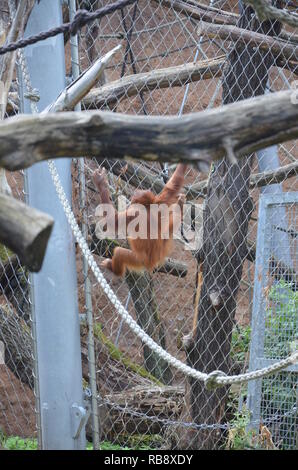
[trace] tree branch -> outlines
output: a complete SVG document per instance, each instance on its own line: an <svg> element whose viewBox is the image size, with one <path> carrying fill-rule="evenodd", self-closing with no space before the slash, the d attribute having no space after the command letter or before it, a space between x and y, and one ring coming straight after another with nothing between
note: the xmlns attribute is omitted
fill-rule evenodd
<svg viewBox="0 0 298 470"><path fill-rule="evenodd" d="M10 170L19 170L40 161L55 157L79 157L83 155L94 156L100 163L108 155L114 159L130 158L140 160L173 162L184 161L205 167L213 160L223 157L225 153L225 141L228 136L233 144L233 150L237 158L268 146L293 139L298 136L298 107L293 99L293 89L263 96L180 117L134 116L97 111L75 112L52 114L18 116L6 119L0 126L0 166Z"/></svg>
<svg viewBox="0 0 298 470"><path fill-rule="evenodd" d="M90 109L95 108L99 108L105 105L112 105L124 98L135 96L141 92L148 92L157 89L182 86L188 83L217 77L221 75L221 69L224 63L225 57L223 56L213 59L205 60L194 63L184 64L180 66L169 67L135 75L126 76L119 80L112 82L101 87L93 89L83 100L84 105Z"/></svg>
<svg viewBox="0 0 298 470"><path fill-rule="evenodd" d="M56 100L43 111L43 114L59 112L71 110L81 101L98 81L102 75L106 67L110 62L113 56L118 52L122 45L118 45L113 49L100 58L86 70L74 81L60 93Z"/></svg>
<svg viewBox="0 0 298 470"><path fill-rule="evenodd" d="M250 189L269 185L279 183L294 176L298 175L298 161L285 165L273 170L270 170L260 173L253 174L250 179ZM190 188L193 193L197 193L199 197L206 196L208 180L203 180L196 184L191 185Z"/></svg>
<svg viewBox="0 0 298 470"><path fill-rule="evenodd" d="M242 0L247 4L251 5L255 10L260 21L261 22L267 20L265 19L277 20L283 23L285 23L297 29L298 25L298 15L294 13L290 13L283 9L279 9L271 5L264 0Z"/></svg>
<svg viewBox="0 0 298 470"><path fill-rule="evenodd" d="M261 50L268 51L270 50L275 56L298 61L298 48L294 44L290 44L281 39L274 38L270 36L234 26L226 25L215 25L211 23L207 23L202 21L197 31L198 35L206 35L212 38L220 38L223 40L231 40L238 43L236 45L243 44L244 46L257 47Z"/></svg>
<svg viewBox="0 0 298 470"><path fill-rule="evenodd" d="M153 191L158 194L162 191L165 185L164 181L160 176L151 174L150 172L143 167L137 166L129 162L124 161L104 160L102 164L107 170L111 172L116 176L120 176L122 180L123 180L131 185L136 188L149 189ZM192 185L185 185L184 188L186 195L187 199L195 199L204 196L198 185L198 189ZM203 183L206 183L205 179Z"/></svg>
<svg viewBox="0 0 298 470"><path fill-rule="evenodd" d="M183 14L189 18L207 21L218 24L236 24L238 15L230 12L227 12L221 9L215 8L207 5L192 1L176 0L150 0L152 1L166 7L171 8Z"/></svg>

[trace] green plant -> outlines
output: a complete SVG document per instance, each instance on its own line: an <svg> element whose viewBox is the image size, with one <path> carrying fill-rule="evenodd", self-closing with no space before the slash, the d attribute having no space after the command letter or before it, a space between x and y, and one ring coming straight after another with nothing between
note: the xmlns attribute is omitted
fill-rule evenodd
<svg viewBox="0 0 298 470"><path fill-rule="evenodd" d="M249 351L250 342L251 336L251 329L250 325L245 326L241 326L237 325L237 327L235 326L232 332L231 351L231 358L235 361L243 363L244 362Z"/></svg>
<svg viewBox="0 0 298 470"><path fill-rule="evenodd" d="M293 350L297 349L298 341L298 292L293 291L290 284L282 280L272 286L268 295L268 303L265 314L265 329L264 348L265 356L270 359L280 359L289 355ZM275 432L274 439L278 444L280 448L289 449L296 445L297 431L297 418L294 414L286 417L287 412L295 407L297 400L297 378L296 374L286 372L282 372L276 376L264 379L262 385L262 400L261 407L263 415L270 419L271 416L279 415L279 426L274 428Z"/></svg>
<svg viewBox="0 0 298 470"><path fill-rule="evenodd" d="M297 348L298 340L298 292L293 291L290 284L282 280L280 282L271 287L268 296L269 305L267 306L265 316L265 341L264 345L266 357L272 359L285 357L291 353L293 349Z"/></svg>
<svg viewBox="0 0 298 470"><path fill-rule="evenodd" d="M260 425L260 430L249 429L248 427L250 420L250 415L248 410L244 407L240 412L236 412L233 420L231 420L230 425L231 426L228 432L228 439L227 443L226 448L230 450L262 450L275 450L276 448L272 440L271 434L269 430L266 426Z"/></svg>
<svg viewBox="0 0 298 470"><path fill-rule="evenodd" d="M100 443L100 449L103 450L132 450L132 449L126 446L122 446L118 444L114 444L108 441L105 441Z"/></svg>
<svg viewBox="0 0 298 470"><path fill-rule="evenodd" d="M3 448L7 450L37 450L38 446L37 441L37 439L26 438L22 438L17 436L13 436L5 438L4 435L1 440Z"/></svg>

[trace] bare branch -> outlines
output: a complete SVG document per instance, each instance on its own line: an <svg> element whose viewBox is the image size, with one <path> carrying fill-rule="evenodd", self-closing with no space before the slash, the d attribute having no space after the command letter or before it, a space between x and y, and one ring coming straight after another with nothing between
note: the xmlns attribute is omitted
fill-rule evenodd
<svg viewBox="0 0 298 470"><path fill-rule="evenodd" d="M106 67L110 62L113 56L118 52L122 45L118 45L113 49L100 58L86 70L74 81L70 85L64 89L54 102L45 109L42 113L51 113L72 110L87 94L98 81L102 75Z"/></svg>
<svg viewBox="0 0 298 470"><path fill-rule="evenodd" d="M163 189L165 184L162 178L158 175L154 175L147 170L143 167L137 166L129 162L116 160L118 161L104 159L102 164L107 170L111 172L116 176L120 176L122 180L124 180L135 188L148 189L152 190L156 193L160 193ZM200 197L203 195L200 189L196 189L193 185L185 185L184 188L186 195L187 199L194 199Z"/></svg>
<svg viewBox="0 0 298 470"><path fill-rule="evenodd" d="M269 185L279 183L294 176L298 175L298 161L285 165L273 170L270 170L260 173L253 174L250 179L250 189ZM205 196L207 189L208 180L204 180L192 185L191 184L190 188L193 194L197 193L199 197Z"/></svg>
<svg viewBox="0 0 298 470"><path fill-rule="evenodd" d="M286 10L277 8L268 3L266 0L244 0L244 3L249 4L254 8L260 21L265 21L266 19L277 20L283 23L285 23L297 29L298 25L298 15L294 13L287 12Z"/></svg>
<svg viewBox="0 0 298 470"><path fill-rule="evenodd" d="M267 51L271 51L276 56L281 56L287 59L298 60L298 48L294 44L290 44L283 40L279 39L263 34L234 26L226 25L216 25L209 23L201 22L197 31L199 35L206 35L212 38L220 38L224 40L231 40L238 43L236 45L242 44L251 47L257 47L262 50Z"/></svg>
<svg viewBox="0 0 298 470"><path fill-rule="evenodd" d="M194 63L184 64L180 66L169 67L135 75L126 76L119 80L112 82L101 87L93 89L86 97L83 102L89 109L101 107L105 105L112 105L124 98L135 96L139 93L148 92L157 89L182 86L188 83L220 76L222 67L224 63L225 57L223 56L213 59L205 60Z"/></svg>
<svg viewBox="0 0 298 470"><path fill-rule="evenodd" d="M237 14L232 13L216 8L190 0L186 1L182 0L150 0L157 3L169 8L172 8L177 11L185 15L189 18L195 19L202 20L218 24L236 24L238 16Z"/></svg>
<svg viewBox="0 0 298 470"><path fill-rule="evenodd" d="M264 96L250 99L197 113L190 114L179 117L138 116L124 115L99 111L74 112L51 114L18 116L6 119L0 126L0 166L10 170L25 168L39 161L55 157L59 158L67 156L78 157L82 155L93 156L99 161L105 160L107 154L114 159L127 159L174 162L183 161L197 164L204 163L204 167L213 160L224 157L225 138L229 137L234 146L233 151L237 158L268 146L293 139L298 136L298 107L295 103L292 89Z"/></svg>

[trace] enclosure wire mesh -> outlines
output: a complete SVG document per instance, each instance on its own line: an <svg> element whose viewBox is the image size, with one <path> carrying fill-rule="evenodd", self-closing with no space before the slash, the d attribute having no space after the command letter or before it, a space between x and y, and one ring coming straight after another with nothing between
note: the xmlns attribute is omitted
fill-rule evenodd
<svg viewBox="0 0 298 470"><path fill-rule="evenodd" d="M228 38L198 36L197 30L199 22L195 13L197 3L189 0L185 2L142 1L108 17L82 31L79 38L80 67L82 71L97 58L122 43L122 49L106 69L104 80L96 88L102 87L101 92L91 94L83 103L84 109L99 109L139 115L179 115L218 106L222 103L222 90L221 77L211 72L209 79L191 79L189 85L176 78L176 83L161 79L155 83L152 71L225 56L235 44ZM237 425L234 421L238 409L246 416L245 402L246 386L230 390L225 411L220 422L211 416L204 421L195 423L184 417L185 403L184 389L187 379L174 370L171 385L161 388L153 383L154 379L133 374L134 367L147 368L150 361L141 343L121 321L89 273L93 285L92 294L93 315L96 328L96 366L100 408L103 412L101 441L107 440L120 444L135 445L142 433L152 437L151 446L166 446L174 440L177 447L182 443L183 428L208 428L219 431L213 438L214 447L234 446L230 439ZM186 356L182 349L182 338L191 331L196 288L196 260L193 253L183 249L183 240L176 241L173 259L187 264L187 277L181 277L155 272L152 278L136 276L120 280L107 272L106 276L117 295L137 321L142 322L142 315L148 314L148 306L143 305L144 298L150 298L152 315L156 308L164 328L167 350L184 361ZM244 372L248 369L250 330L254 277L254 264L247 260L243 263L243 271L237 297L237 306L231 340L231 359L228 373ZM155 164L141 162L125 165L109 160L102 164L107 168L110 187L114 201L120 194L129 199L135 189L157 189L161 187L166 170ZM297 162L297 142L288 142L278 146L274 167L264 152L250 160L252 174ZM253 211L248 227L248 239L256 240L259 191L297 191L297 181L285 174L278 183L259 188L251 184L250 195L253 201ZM86 158L85 163L86 187L86 207L89 223L89 234L94 234L94 211L100 201L92 182L92 172L99 164ZM293 58L288 55L283 68L270 67L266 93L289 88L296 77L287 66ZM255 92L246 76L252 72L244 67L240 75L234 77L239 88L245 85L238 99L253 96ZM133 74L141 79L137 87L127 86L118 94L107 93L110 82L122 79L122 83L134 83ZM238 13L237 2L213 2L213 7L218 8L218 19L222 12ZM187 176L187 185L196 185L208 177L191 168ZM261 77L263 67L271 57L272 51L263 52L255 73ZM247 44L237 49L239 61L248 52L257 55L258 51ZM93 236L93 252L107 256L108 251L104 255L102 242ZM235 216L244 209L237 196L231 203L236 210ZM79 281L81 293L81 311L84 312L83 293L85 280L81 274ZM84 2L84 6L93 9L103 6L105 2ZM196 198L186 192L189 201L203 204L202 192ZM272 433L275 446L282 448L285 441ZM189 8L187 15L174 7L179 3ZM263 420L271 433L269 416L264 413ZM253 436L254 445L271 446L267 441L261 443ZM213 366L205 362L205 371L210 372ZM223 270L224 282L232 281ZM202 439L201 445L203 449L210 436L207 432L206 442ZM246 217L238 231L245 230ZM216 342L218 352L223 345ZM282 327L288 342L287 330Z"/></svg>
<svg viewBox="0 0 298 470"><path fill-rule="evenodd" d="M224 56L231 51L235 42L217 37L198 36L197 2L192 0L163 2L139 0L136 4L119 11L83 29L79 36L80 67L82 72L99 57L120 43L122 47L105 71L105 83L98 83L97 88L102 87L101 93L91 94L82 104L83 109L99 109L139 115L179 115L218 106L222 103L221 77L212 70L208 79L197 80L194 75L188 86L179 78L175 83L160 79L153 86L147 75L139 88L126 87L122 95L114 96L103 93L109 83L119 79L156 70ZM153 448L182 445L186 431L204 429L199 447L210 446L214 448L234 447L236 434L243 431L236 414L247 417L245 405L246 386L231 387L219 420L209 412L208 402L200 401L201 412L205 419L196 423L186 414L188 380L174 369L164 377L165 386L155 377L161 365L121 321L89 272L91 288L96 350L96 367L101 430L100 440L136 448L148 445ZM36 428L32 375L32 349L30 345L28 275L18 261L12 264L12 255L4 247L0 265L3 273L10 266L11 278L0 281L2 326L0 340L5 344L5 365L0 366L1 405L0 410L0 429L8 435L33 436ZM149 316L157 321L158 332L163 328L167 351L185 362L182 338L191 331L196 297L197 262L193 252L184 249L183 240L176 241L172 258L188 267L186 277L155 272L151 279L147 274L119 279L106 272L106 276L117 295L134 318L141 322ZM297 397L295 375L284 372L275 377L263 380L262 427L269 430L269 437L249 435L243 446L293 448L296 444L293 438ZM245 259L237 296L237 304L231 338L230 362L227 374L247 371L249 360L250 328L254 280L254 263ZM129 199L136 188L159 190L167 174L167 168L144 162L122 165L118 162L109 160L103 163L109 170L108 176L113 199L120 195ZM86 204L79 206L79 177L77 164L73 170L73 204L78 220L82 221L82 210L88 220L89 239L93 237L93 252L108 255L108 246L94 237L95 208L100 203L92 182L92 171L99 166L96 161L84 159ZM259 188L250 183L253 210L248 225L248 240L256 241L259 196L261 191L297 191L297 179L284 174L278 183ZM288 51L282 68L270 67L267 93L289 88L295 77L290 68L292 58ZM186 192L187 200L202 206L206 192L203 182L208 176L190 168L187 175L187 185L201 190ZM298 155L296 141L278 145L276 167L295 164ZM297 334L297 322L291 331L287 326L288 318L271 307L272 322L279 322L281 341L288 345ZM86 278L80 253L77 258L80 313L86 313L85 296ZM89 380L86 324L82 315L81 331L83 368L86 390ZM245 85L238 99L254 95L248 76L251 72L244 66L242 72L234 78L239 87ZM264 151L249 161L253 173L274 169ZM238 14L238 1L214 1L212 6L218 9L214 19L220 20L222 12ZM15 197L24 198L22 175L16 173L7 175ZM268 357L279 358L268 328L265 344ZM89 0L77 2L79 7L94 10L110 2ZM236 49L239 61L247 52L258 55L258 50L248 44ZM255 71L261 76L263 66L273 53L264 51ZM291 208L282 228L295 226L297 217ZM245 209L239 197L231 201L235 217ZM221 351L223 344L218 339L212 352L206 342L206 358ZM272 234L272 250L278 246L282 262L284 255L279 238ZM70 42L66 46L67 74L71 76ZM297 273L297 254L291 250L290 260ZM231 280L223 265L221 276L226 284ZM213 371L213 364L206 359L204 366L206 372ZM246 230L247 217L242 218L238 231ZM187 15L174 8L178 3L187 8ZM201 230L202 211L198 211L197 231ZM230 239L229 245L238 251L237 241ZM88 439L93 438L90 424L87 428ZM216 392L209 392L209 403L216 396ZM226 330L228 319L222 321L222 331ZM18 113L16 105L9 113ZM170 165L168 169L170 174L174 168Z"/></svg>
<svg viewBox="0 0 298 470"><path fill-rule="evenodd" d="M192 81L187 85L181 81L172 86L161 81L153 85L149 72L226 55L231 49L233 44L229 39L198 37L197 30L199 22L195 15L184 14L175 9L175 2L148 2L138 1L136 6L132 6L103 19L96 26L88 27L81 32L79 44L81 70L92 63L95 59L120 43L123 48L106 70L104 81L97 85L102 87L102 93L92 94L83 103L84 109L103 109L139 115L172 115L198 111L220 105L222 101L221 77L215 75L205 80ZM102 422L103 433L100 439L122 444L131 444L141 434L152 435L152 446L167 445L175 427L180 430L175 433L176 444L179 448L181 427L233 428L235 413L239 405L245 415L245 387L230 391L225 413L220 424L213 418L200 423L187 422L182 416L185 404L184 389L187 379L174 370L171 386L158 388L149 381L128 373L129 367L123 368L123 361L133 361L133 366L147 366L142 345L119 319L93 280L92 298L94 321L99 324L97 348L97 381L101 407L105 409L106 417ZM181 345L182 337L191 331L195 295L196 261L192 253L183 250L183 240L176 243L173 259L187 263L187 277L181 278L156 272L150 280L150 298L158 312L165 331L167 350L177 357L186 360ZM231 341L231 363L228 373L245 371L248 367L250 327L254 277L254 264L245 260L237 300L237 307ZM140 162L125 166L107 159L103 164L110 170L108 174L111 191L114 199L120 194L129 199L134 190L142 188L156 189L163 181L163 172L159 165ZM105 273L118 296L132 315L140 322L145 308L142 303L144 279L138 277L124 281ZM94 190L91 174L98 164L86 158L85 165L87 202L86 207L91 230L95 222L94 213L100 198ZM267 93L289 88L296 77L285 64L285 68L270 67ZM111 82L134 75L142 78L142 86L137 89L127 86L121 94L112 96L104 93ZM297 158L297 147L295 142L289 142L278 146L276 166L283 166L295 162ZM250 193L254 203L253 212L248 228L248 239L255 240L260 189L251 185ZM295 178L288 179L286 174L279 184L269 186L271 191L297 191L297 182ZM264 153L251 160L252 173L273 169ZM237 13L237 2L214 2L212 6L224 11ZM205 180L208 175L202 175L191 168L187 176L187 183L192 185ZM229 432L225 431L214 438L215 448L221 448L229 443ZM247 98L255 93L247 79L246 85L238 99ZM238 49L239 61L251 48L249 43ZM269 49L263 55L258 67L262 68L272 53ZM95 9L106 4L98 1L88 3L88 8ZM188 1L182 3L194 11L196 2ZM100 239L93 252L103 254ZM283 447L283 440L275 436L274 445ZM233 202L237 211L243 210L238 198ZM241 88L244 78L240 75L234 78ZM244 66L242 72L244 76L252 73ZM202 205L204 199L200 196L195 202ZM204 370L211 372L210 365L206 362ZM117 356L116 364L111 350ZM186 194L189 200L193 200L192 195ZM223 346L217 342L218 351ZM287 64L293 58L288 55ZM80 287L83 292L83 277ZM164 394L172 398L166 400ZM264 423L268 416L264 413Z"/></svg>
<svg viewBox="0 0 298 470"><path fill-rule="evenodd" d="M32 328L32 306L30 298L30 288L31 282L29 273L21 263L18 257L3 245L0 245L0 364L0 444L9 436L24 438L36 439L37 435L38 412L34 387L34 340ZM7 180L12 192L13 197L23 201L27 200L24 188L24 172L18 172L14 173L6 172ZM8 107L8 115L17 115L18 108L13 100ZM17 83L14 83L12 93L17 95Z"/></svg>

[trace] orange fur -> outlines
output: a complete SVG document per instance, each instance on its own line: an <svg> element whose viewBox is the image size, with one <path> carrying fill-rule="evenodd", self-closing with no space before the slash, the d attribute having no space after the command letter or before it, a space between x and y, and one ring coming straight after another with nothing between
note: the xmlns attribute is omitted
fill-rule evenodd
<svg viewBox="0 0 298 470"><path fill-rule="evenodd" d="M119 276L123 276L126 270L139 271L145 268L151 271L164 261L169 254L172 248L172 243L174 220L173 210L169 213L169 237L164 239L161 230L161 215L158 211L157 229L158 227L158 235L157 239L150 239L150 214L149 209L152 204L166 204L169 208L173 204L178 203L181 208L183 198L179 198L179 193L184 183L184 177L187 165L179 164L174 173L159 195L155 195L149 190L135 192L131 200L131 208L136 204L142 204L147 210L147 239L135 238L130 238L128 233L128 241L131 249L119 247L115 248L113 255L112 260L105 260L101 265L111 270L115 274ZM101 196L102 203L112 204L109 192L104 170L98 170L94 175L94 182ZM131 216L128 209L125 213L127 226L135 216ZM115 208L114 212L116 229L118 225L118 219L124 214L118 213Z"/></svg>

